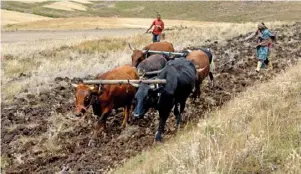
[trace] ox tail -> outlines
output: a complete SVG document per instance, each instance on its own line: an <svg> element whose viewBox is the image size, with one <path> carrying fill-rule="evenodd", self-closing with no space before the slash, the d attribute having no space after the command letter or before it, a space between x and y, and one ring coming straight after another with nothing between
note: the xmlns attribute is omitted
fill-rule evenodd
<svg viewBox="0 0 301 174"><path fill-rule="evenodd" d="M215 71L215 67L214 58L212 56L212 62L210 64L210 72L214 73Z"/></svg>
<svg viewBox="0 0 301 174"><path fill-rule="evenodd" d="M215 72L215 65L214 60L214 56L213 56L211 51L210 48L207 48L207 50L210 54L211 58L210 67L210 72L213 73Z"/></svg>

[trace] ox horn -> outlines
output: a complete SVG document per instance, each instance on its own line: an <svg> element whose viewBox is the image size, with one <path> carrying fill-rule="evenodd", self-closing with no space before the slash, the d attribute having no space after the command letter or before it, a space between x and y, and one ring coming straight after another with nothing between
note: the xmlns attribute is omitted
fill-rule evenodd
<svg viewBox="0 0 301 174"><path fill-rule="evenodd" d="M131 83L131 85L137 88L139 87L139 84L133 83Z"/></svg>
<svg viewBox="0 0 301 174"><path fill-rule="evenodd" d="M196 69L198 73L199 73L205 70L206 67L202 68L200 68Z"/></svg>
<svg viewBox="0 0 301 174"><path fill-rule="evenodd" d="M72 86L76 88L78 85L76 84L71 84Z"/></svg>
<svg viewBox="0 0 301 174"><path fill-rule="evenodd" d="M152 89L155 89L156 88L155 84L151 84L148 86Z"/></svg>
<svg viewBox="0 0 301 174"><path fill-rule="evenodd" d="M128 43L129 48L133 51L134 50L131 45L132 44Z"/></svg>

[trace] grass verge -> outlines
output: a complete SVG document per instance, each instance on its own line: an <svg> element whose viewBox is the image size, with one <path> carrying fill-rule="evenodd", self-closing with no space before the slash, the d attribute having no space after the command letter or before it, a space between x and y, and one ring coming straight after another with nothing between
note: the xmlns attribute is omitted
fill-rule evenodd
<svg viewBox="0 0 301 174"><path fill-rule="evenodd" d="M219 109L211 113L206 113L206 119L200 121L197 127L192 129L149 151L144 152L136 157L129 160L121 167L114 171L108 173L137 173L141 174L146 173L273 173L301 173L301 133L301 99L301 62L293 67L286 72L278 75L275 79L263 84L257 84Z"/></svg>

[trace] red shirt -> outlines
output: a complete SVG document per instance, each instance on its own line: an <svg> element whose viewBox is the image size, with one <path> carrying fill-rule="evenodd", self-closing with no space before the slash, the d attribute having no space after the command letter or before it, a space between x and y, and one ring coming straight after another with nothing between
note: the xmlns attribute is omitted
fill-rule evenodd
<svg viewBox="0 0 301 174"><path fill-rule="evenodd" d="M153 32L156 36L157 35L161 34L164 28L164 22L161 20L157 20L157 19L153 21L152 25L154 26ZM161 29L158 27L157 26L157 25L161 26Z"/></svg>

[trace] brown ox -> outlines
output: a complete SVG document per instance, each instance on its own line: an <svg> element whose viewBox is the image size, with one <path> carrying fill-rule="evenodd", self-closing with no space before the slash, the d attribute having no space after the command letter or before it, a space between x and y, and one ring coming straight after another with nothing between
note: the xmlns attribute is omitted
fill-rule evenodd
<svg viewBox="0 0 301 174"><path fill-rule="evenodd" d="M75 115L80 116L85 113L89 106L92 106L94 114L98 116L98 121L96 122L91 140L89 142L89 146L94 142L98 134L102 132L106 127L106 120L112 110L118 108L123 107L124 114L124 118L121 126L125 129L127 121L128 121L132 103L134 97L136 92L136 88L131 85L127 84L105 85L94 85L94 86L81 83L78 85L72 85L76 87L76 104ZM105 73L101 75L97 75L96 79L109 80L128 80L139 79L135 68L130 65L123 65Z"/></svg>
<svg viewBox="0 0 301 174"><path fill-rule="evenodd" d="M210 64L208 55L203 51L201 50L194 50L196 51L191 51L187 56L186 58L192 61L195 65L197 69L198 77L198 78L195 85L195 90L193 94L193 96L194 98L199 97L200 93L200 85L205 78L209 75L212 85L213 87L213 76L211 71L210 70Z"/></svg>
<svg viewBox="0 0 301 174"><path fill-rule="evenodd" d="M170 43L166 41L162 42L158 42L152 43L144 47L143 50L147 50L160 51L174 52L175 51L173 45ZM137 50L138 49L133 49L129 43L130 50L131 49L133 51L132 58L132 66L133 66L137 67L139 63L145 59L146 57L147 51ZM156 53L149 53L148 56L155 54Z"/></svg>

